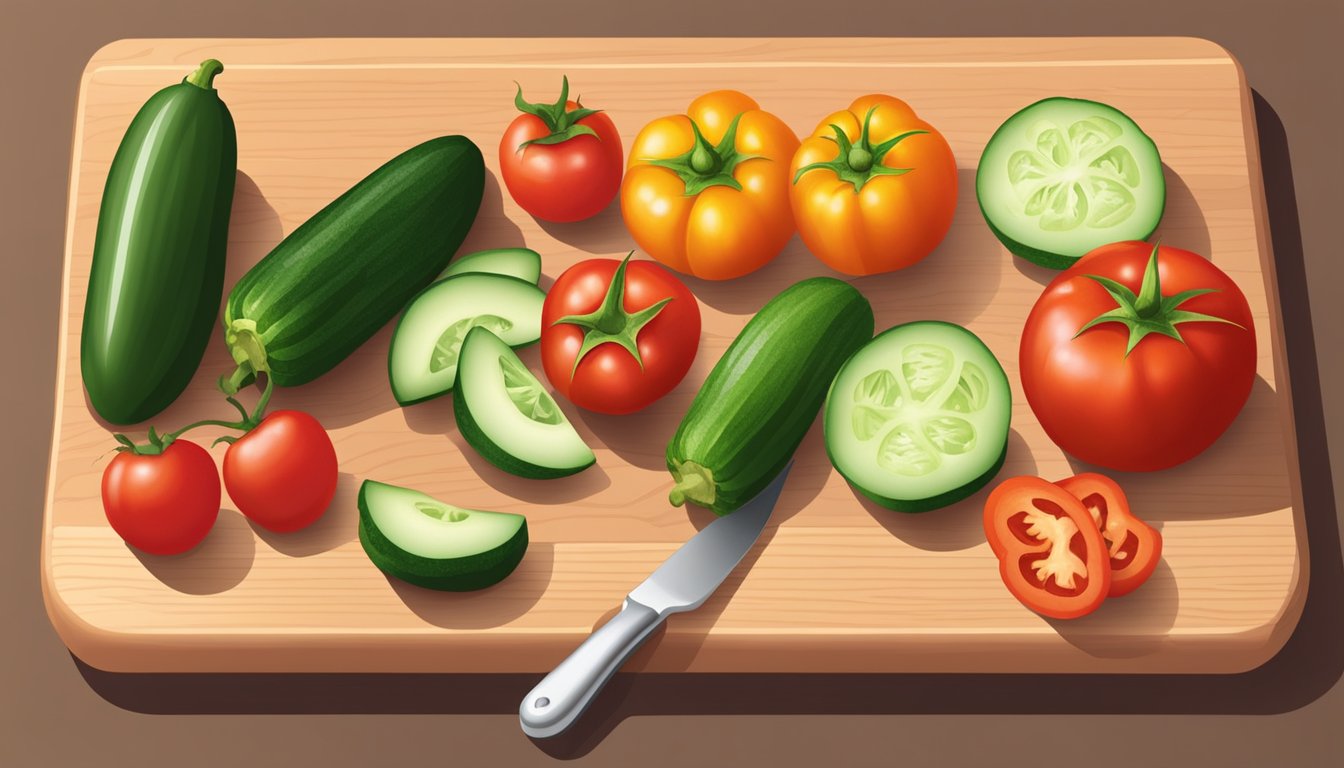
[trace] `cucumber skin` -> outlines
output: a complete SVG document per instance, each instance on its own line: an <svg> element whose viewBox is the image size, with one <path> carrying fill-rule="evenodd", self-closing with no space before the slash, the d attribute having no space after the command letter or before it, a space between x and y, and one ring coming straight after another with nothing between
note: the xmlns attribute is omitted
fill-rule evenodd
<svg viewBox="0 0 1344 768"><path fill-rule="evenodd" d="M783 469L815 420L835 376L842 364L872 338L875 321L871 305L857 289L836 278L816 277L792 285L767 303L747 324L708 375L666 450L667 467L676 479L678 466L688 460L712 471L716 494L709 508L719 516L732 512L757 495Z"/></svg>
<svg viewBox="0 0 1344 768"><path fill-rule="evenodd" d="M390 542L372 521L366 501L363 483L361 489L358 495L359 521L359 539L367 555L377 568L390 575L415 586L444 591L470 591L482 589L500 582L514 571L524 556L530 541L525 519L517 533L505 544L491 551L449 561L426 558L406 552Z"/></svg>
<svg viewBox="0 0 1344 768"><path fill-rule="evenodd" d="M266 351L270 375L277 386L297 386L316 379L340 363L405 307L410 299L444 269L465 238L477 214L484 191L484 162L479 148L464 136L443 136L418 144L385 163L302 224L238 281L228 297L224 317L225 328L238 319L255 321Z"/></svg>
<svg viewBox="0 0 1344 768"><path fill-rule="evenodd" d="M152 95L129 124L111 165L102 196L81 337L81 375L93 409L105 420L117 425L141 422L158 414L182 393L199 367L219 310L223 287L228 226L237 170L236 130L230 113L216 91L182 81ZM115 273L122 272L119 298L112 295ZM114 301L118 307L117 317L108 319L107 310ZM144 160L143 172L137 185L135 168ZM127 211L138 206L126 232Z"/></svg>
<svg viewBox="0 0 1344 768"><path fill-rule="evenodd" d="M501 448L491 440L475 420L460 393L454 391L453 408L456 424L461 435L479 454L501 470L520 477L535 479L552 479L576 474L593 465L596 459L581 466L563 469L542 466L517 458Z"/></svg>

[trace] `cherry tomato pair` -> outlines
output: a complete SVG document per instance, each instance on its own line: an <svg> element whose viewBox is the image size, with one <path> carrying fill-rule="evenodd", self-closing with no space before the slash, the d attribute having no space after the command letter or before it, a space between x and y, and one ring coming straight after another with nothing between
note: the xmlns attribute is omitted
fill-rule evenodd
<svg viewBox="0 0 1344 768"><path fill-rule="evenodd" d="M211 455L199 445L184 439L160 438L151 431L149 446L134 446L121 438L125 447L108 465L101 480L104 511L113 529L130 545L152 555L182 554L198 545L213 527L222 500L220 478ZM334 494L337 478L337 459L330 438L315 418L303 412L282 410L269 413L260 423L230 445L223 462L224 485L241 513L262 527L275 532L294 532L315 522L328 507Z"/></svg>
<svg viewBox="0 0 1344 768"><path fill-rule="evenodd" d="M1054 483L1028 475L1005 480L990 494L984 509L984 526L988 540L1000 564L1000 574L1009 591L1027 607L1047 617L1062 619L1078 618L1095 610L1107 598L1128 594L1149 579L1161 557L1162 541L1160 533L1134 516L1122 490L1112 479L1093 473L1085 473Z"/></svg>

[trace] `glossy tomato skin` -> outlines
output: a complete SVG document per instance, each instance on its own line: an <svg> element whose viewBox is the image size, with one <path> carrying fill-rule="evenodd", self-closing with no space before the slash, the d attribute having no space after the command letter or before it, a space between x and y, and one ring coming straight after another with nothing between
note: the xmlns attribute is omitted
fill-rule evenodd
<svg viewBox="0 0 1344 768"><path fill-rule="evenodd" d="M580 119L576 124L590 127L596 135L579 135L556 144L532 144L518 150L526 142L546 137L550 132L543 120L533 114L520 114L513 120L502 137L499 148L501 174L511 196L523 209L536 218L552 222L572 222L590 218L603 210L612 202L620 188L623 169L623 150L620 136L607 113L599 112ZM566 108L575 109L579 106L570 100Z"/></svg>
<svg viewBox="0 0 1344 768"><path fill-rule="evenodd" d="M593 259L576 264L561 275L549 291L543 306L541 352L544 371L554 387L572 402L585 409L605 414L625 414L640 410L670 392L682 380L692 364L699 345L701 322L698 304L689 289L667 270L648 260L628 262L623 306L627 312L637 312L667 297L672 299L638 334L635 341L643 362L643 368L625 348L615 343L601 344L587 353L575 371L574 360L584 340L584 328L555 321L563 317L591 313L600 307L620 261L613 259Z"/></svg>
<svg viewBox="0 0 1344 768"><path fill-rule="evenodd" d="M621 209L626 226L641 250L676 271L711 281L738 278L762 267L776 257L796 232L789 202L789 163L799 144L796 135L781 119L761 109L758 103L743 93L728 90L706 93L693 101L684 114L657 118L642 129L632 145L626 175L621 188ZM650 163L650 159L666 160L690 151L695 145L693 121L707 141L716 146L724 137L736 117L738 121L734 145L740 155L753 157L737 164L731 174L740 189L718 184L689 195L685 181L673 170Z"/></svg>
<svg viewBox="0 0 1344 768"><path fill-rule="evenodd" d="M105 514L114 531L132 547L153 555L172 555L190 551L202 541L214 525L220 508L221 492L219 476L210 454L198 444L179 439L174 441L158 455L140 455L122 451L108 464L102 479L102 498Z"/></svg>
<svg viewBox="0 0 1344 768"><path fill-rule="evenodd" d="M1126 355L1129 331L1120 323L1105 323L1078 333L1092 318L1117 307L1117 302L1089 274L1114 279L1138 294L1153 245L1139 241L1126 241L1097 248L1054 279L1039 297L1025 324L1020 349L1020 375L1027 400L1047 434L1063 450L1084 461L1119 471L1154 471L1184 463L1209 447L1230 425L1249 397L1256 370L1256 343L1249 305L1237 285L1207 259L1188 251L1161 245L1158 260L1162 296L1171 296L1193 289L1216 289L1183 302L1180 309L1222 318L1231 323L1185 322L1176 326L1185 342L1150 332Z"/></svg>
<svg viewBox="0 0 1344 768"><path fill-rule="evenodd" d="M337 457L329 436L317 420L309 414L297 411L282 410L269 413L260 424L230 446L224 458L223 469L224 484L232 500L246 517L266 529L278 533L292 532L312 524L326 511L335 493L338 473Z"/></svg>
<svg viewBox="0 0 1344 768"><path fill-rule="evenodd" d="M838 151L832 124L841 128L853 143L860 140L864 118L872 110L869 127L871 143L878 144L910 131L925 131L902 139L882 159L881 164L892 169L909 169L904 175L873 175L856 192L855 185L838 177L834 170L815 169L798 176L789 193L800 237L816 257L835 270L851 275L867 275L899 270L923 260L942 242L950 228L956 206L958 183L956 161L949 144L935 127L918 117L913 109L902 100L886 95L868 95L855 100L848 109L833 113L818 124L812 135L804 139L792 161L791 178L808 165L836 160Z"/></svg>

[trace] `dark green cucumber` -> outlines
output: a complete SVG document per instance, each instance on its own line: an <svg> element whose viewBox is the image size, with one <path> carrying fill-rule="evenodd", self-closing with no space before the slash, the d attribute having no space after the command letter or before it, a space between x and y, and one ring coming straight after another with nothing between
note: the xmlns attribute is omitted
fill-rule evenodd
<svg viewBox="0 0 1344 768"><path fill-rule="evenodd" d="M874 316L869 302L852 286L835 278L819 277L798 282L775 297L750 320L710 373L666 450L667 466L676 482L669 499L676 506L689 500L722 515L739 508L765 487L787 463L815 419L835 375L845 360L873 337Z"/></svg>
<svg viewBox="0 0 1344 768"><path fill-rule="evenodd" d="M227 234L236 174L237 148L233 119L211 83L224 67L211 58L180 83L155 92L133 118L112 161L101 202L81 334L81 372L91 405L102 418L118 425L148 420L172 403L185 388L201 362L219 307L223 284Z"/></svg>
<svg viewBox="0 0 1344 768"><path fill-rule="evenodd" d="M225 384L226 391L241 385L263 366L277 386L296 386L312 381L336 366L390 320L445 268L466 236L478 211L484 188L484 165L480 150L464 136L444 136L421 143L387 162L302 224L238 281L227 299L224 316L226 340L239 367Z"/></svg>

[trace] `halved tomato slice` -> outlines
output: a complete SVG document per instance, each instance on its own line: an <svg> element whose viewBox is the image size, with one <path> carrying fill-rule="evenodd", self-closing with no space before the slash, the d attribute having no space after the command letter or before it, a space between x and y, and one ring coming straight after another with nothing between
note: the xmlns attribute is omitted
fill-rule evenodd
<svg viewBox="0 0 1344 768"><path fill-rule="evenodd" d="M983 517L987 538L1000 563L1000 574L1009 591L1027 607L1045 616L1060 619L1076 618L1092 612L1105 600L1110 589L1111 573L1105 543L1089 512L1074 495L1055 484L1035 476L1019 476L1004 481L988 496Z"/></svg>
<svg viewBox="0 0 1344 768"><path fill-rule="evenodd" d="M1159 532L1134 516L1131 511L1125 494L1114 480L1096 473L1082 473L1055 483L1077 498L1089 512L1105 541L1110 561L1111 581L1109 596L1120 596L1131 592L1147 580L1154 571L1161 557L1162 539Z"/></svg>

